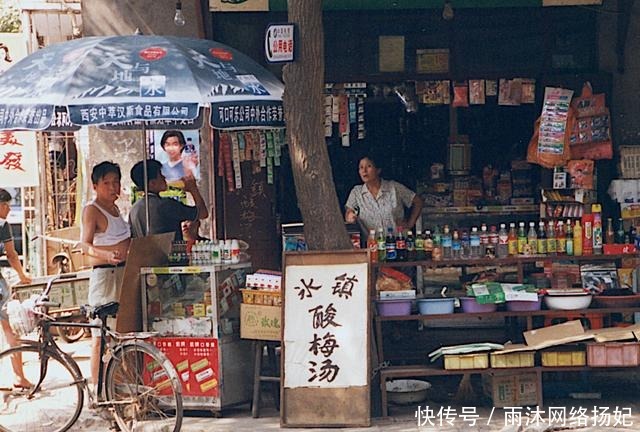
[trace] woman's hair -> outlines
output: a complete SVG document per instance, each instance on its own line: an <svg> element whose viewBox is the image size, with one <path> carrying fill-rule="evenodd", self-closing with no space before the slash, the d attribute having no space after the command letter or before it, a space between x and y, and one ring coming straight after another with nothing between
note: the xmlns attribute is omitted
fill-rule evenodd
<svg viewBox="0 0 640 432"><path fill-rule="evenodd" d="M174 130L171 130L164 132L160 142L162 148L164 149L165 147L166 140L171 137L177 137L181 146L181 151L183 150L186 144L186 141L184 136L182 132L180 131Z"/></svg>
<svg viewBox="0 0 640 432"><path fill-rule="evenodd" d="M5 52L5 61L9 63L12 62L12 58L11 58L8 46L2 43L0 43L0 49L4 50Z"/></svg>
<svg viewBox="0 0 640 432"><path fill-rule="evenodd" d="M2 188L0 188L0 202L10 202L12 199L12 197L10 193L6 190Z"/></svg>

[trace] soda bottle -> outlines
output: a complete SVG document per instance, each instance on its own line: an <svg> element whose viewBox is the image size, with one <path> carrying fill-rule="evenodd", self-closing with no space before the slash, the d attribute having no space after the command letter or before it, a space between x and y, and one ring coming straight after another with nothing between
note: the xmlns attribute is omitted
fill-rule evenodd
<svg viewBox="0 0 640 432"><path fill-rule="evenodd" d="M450 259L452 256L452 236L450 232L449 226L445 224L441 238L442 258L445 259Z"/></svg>
<svg viewBox="0 0 640 432"><path fill-rule="evenodd" d="M481 244L480 235L478 231L478 228L474 226L471 230L470 239L470 258L479 258L481 255Z"/></svg>
<svg viewBox="0 0 640 432"><path fill-rule="evenodd" d="M407 250L406 239L404 235L402 227L397 227L397 233L395 242L396 246L396 261L407 261Z"/></svg>
<svg viewBox="0 0 640 432"><path fill-rule="evenodd" d="M415 240L415 244L416 260L420 261L425 259L424 240L421 230L417 230Z"/></svg>
<svg viewBox="0 0 640 432"><path fill-rule="evenodd" d="M481 223L480 234L480 244L481 242L480 256L482 257L486 256L486 251L487 247L489 244L489 234L487 230L487 226L484 222L482 225Z"/></svg>
<svg viewBox="0 0 640 432"><path fill-rule="evenodd" d="M549 221L548 225L547 234L547 253L550 255L556 255L557 251L557 246L555 230L553 221Z"/></svg>
<svg viewBox="0 0 640 432"><path fill-rule="evenodd" d="M470 239L469 234L467 230L463 230L462 232L461 239L461 243L462 247L461 252L461 258L469 258L470 256Z"/></svg>
<svg viewBox="0 0 640 432"><path fill-rule="evenodd" d="M458 229L454 229L452 235L452 245L451 250L452 258L455 259L460 259L461 257L461 249L462 251L461 241Z"/></svg>
<svg viewBox="0 0 640 432"><path fill-rule="evenodd" d="M499 239L498 238L498 234L496 226L492 225L489 232L488 237L488 245L485 246L485 256L494 258L496 255L496 251Z"/></svg>
<svg viewBox="0 0 640 432"><path fill-rule="evenodd" d="M430 230L426 230L424 236L424 249L425 259L436 259L433 257L435 242L431 235L431 231Z"/></svg>
<svg viewBox="0 0 640 432"><path fill-rule="evenodd" d="M377 240L377 244L378 262L382 262L386 261L386 242L384 232L382 228L378 228Z"/></svg>
<svg viewBox="0 0 640 432"><path fill-rule="evenodd" d="M441 237L435 238L434 236L433 241L432 259L435 261L439 261L442 260L442 252ZM428 240L425 240L425 245L427 245Z"/></svg>
<svg viewBox="0 0 640 432"><path fill-rule="evenodd" d="M535 222L529 222L529 228L527 236L527 243L529 247L528 248L530 254L536 254L537 252L537 233L535 227Z"/></svg>
<svg viewBox="0 0 640 432"><path fill-rule="evenodd" d="M500 223L500 229L498 233L498 237L497 256L499 258L505 258L509 255L508 246L508 239L509 237L508 232L504 223Z"/></svg>
<svg viewBox="0 0 640 432"><path fill-rule="evenodd" d="M376 237L376 233L374 229L370 229L367 241L367 249L369 250L370 258L370 262L375 263L373 262L378 262L378 243Z"/></svg>
<svg viewBox="0 0 640 432"><path fill-rule="evenodd" d="M615 232L613 228L613 225L612 218L607 218L607 225L605 237L605 243L608 244L614 244L615 242Z"/></svg>
<svg viewBox="0 0 640 432"><path fill-rule="evenodd" d="M558 221L556 235L556 250L557 254L566 254L566 235L564 227L564 221Z"/></svg>
<svg viewBox="0 0 640 432"><path fill-rule="evenodd" d="M583 252L582 242L583 238L583 232L579 219L577 219L573 231L573 251L575 256L581 256Z"/></svg>
<svg viewBox="0 0 640 432"><path fill-rule="evenodd" d="M616 232L615 241L615 243L620 244L624 244L625 237L625 233L623 219L619 217L618 222L618 228Z"/></svg>
<svg viewBox="0 0 640 432"><path fill-rule="evenodd" d="M525 229L525 223L523 222L519 222L519 225L517 235L517 250L518 254L523 254L524 252L524 246L527 242L527 235Z"/></svg>
<svg viewBox="0 0 640 432"><path fill-rule="evenodd" d="M393 234L393 227L388 227L387 231L387 235L385 240L386 254L386 261L393 262L397 260L396 241L395 237Z"/></svg>
<svg viewBox="0 0 640 432"><path fill-rule="evenodd" d="M567 219L565 226L566 249L566 254L570 256L574 255L574 245L573 234L571 226L571 220Z"/></svg>
<svg viewBox="0 0 640 432"><path fill-rule="evenodd" d="M508 252L510 256L515 256L518 254L517 237L515 225L512 221L509 225L508 242Z"/></svg>
<svg viewBox="0 0 640 432"><path fill-rule="evenodd" d="M545 225L543 221L539 221L538 225L537 242L537 253L545 255L547 252L547 240L545 228Z"/></svg>
<svg viewBox="0 0 640 432"><path fill-rule="evenodd" d="M416 251L415 240L413 236L413 232L412 231L408 231L406 240L406 244L407 260L410 261L415 261L416 259Z"/></svg>

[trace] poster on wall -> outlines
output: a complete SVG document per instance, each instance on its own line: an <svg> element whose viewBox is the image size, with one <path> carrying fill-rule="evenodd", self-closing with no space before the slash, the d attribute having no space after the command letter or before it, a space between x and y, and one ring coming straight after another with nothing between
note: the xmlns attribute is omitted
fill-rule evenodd
<svg viewBox="0 0 640 432"><path fill-rule="evenodd" d="M209 0L209 9L213 12L244 12L269 11L269 0Z"/></svg>
<svg viewBox="0 0 640 432"><path fill-rule="evenodd" d="M200 180L200 135L198 130L155 130L150 132L150 139L149 152L151 156L162 164L162 171L166 179L169 184L174 183L187 176L193 176L196 180Z"/></svg>

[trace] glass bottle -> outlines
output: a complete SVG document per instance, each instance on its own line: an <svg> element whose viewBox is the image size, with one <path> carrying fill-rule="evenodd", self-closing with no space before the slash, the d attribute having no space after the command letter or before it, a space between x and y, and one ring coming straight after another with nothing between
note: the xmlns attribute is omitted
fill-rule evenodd
<svg viewBox="0 0 640 432"><path fill-rule="evenodd" d="M396 241L395 237L393 233L393 228L388 226L387 231L387 235L385 240L386 254L386 261L393 262L397 260Z"/></svg>
<svg viewBox="0 0 640 432"><path fill-rule="evenodd" d="M545 225L543 221L538 222L537 245L537 253L544 255L547 253L547 239L546 234Z"/></svg>
<svg viewBox="0 0 640 432"><path fill-rule="evenodd" d="M524 246L527 242L527 235L525 229L525 223L523 222L519 222L517 236L517 250L518 254L523 254L524 250Z"/></svg>
<svg viewBox="0 0 640 432"><path fill-rule="evenodd" d="M424 260L425 258L424 242L424 238L421 230L417 230L416 232L415 241L415 259L419 261Z"/></svg>
<svg viewBox="0 0 640 432"><path fill-rule="evenodd" d="M518 254L517 237L515 225L513 222L509 224L508 243L508 252L510 256L515 256Z"/></svg>
<svg viewBox="0 0 640 432"><path fill-rule="evenodd" d="M614 231L612 218L607 218L607 224L605 236L605 243L608 244L614 244L615 242L615 231Z"/></svg>
<svg viewBox="0 0 640 432"><path fill-rule="evenodd" d="M434 239L432 238L430 230L426 230L424 236L424 249L425 259L432 259L435 245Z"/></svg>
<svg viewBox="0 0 640 432"><path fill-rule="evenodd" d="M537 252L537 233L535 227L535 222L531 221L530 223L529 221L529 229L527 235L527 242L528 246L529 254L536 254Z"/></svg>
<svg viewBox="0 0 640 432"><path fill-rule="evenodd" d="M571 220L567 219L565 226L566 249L566 254L570 256L574 255L574 245L573 234L571 224Z"/></svg>
<svg viewBox="0 0 640 432"><path fill-rule="evenodd" d="M557 247L555 230L553 221L549 221L548 225L547 234L547 253L550 255L556 255L557 251Z"/></svg>
<svg viewBox="0 0 640 432"><path fill-rule="evenodd" d="M407 261L407 250L406 239L404 235L402 227L398 227L397 230L396 241L396 261Z"/></svg>
<svg viewBox="0 0 640 432"><path fill-rule="evenodd" d="M556 234L556 250L557 254L566 254L566 235L564 227L564 222L560 220L557 225Z"/></svg>
<svg viewBox="0 0 640 432"><path fill-rule="evenodd" d="M406 240L406 244L407 260L410 261L415 261L416 259L416 253L415 240L412 231L408 231L407 234Z"/></svg>
<svg viewBox="0 0 640 432"><path fill-rule="evenodd" d="M374 229L370 229L369 232L367 242L367 248L369 252L370 258L370 262L374 263L378 261L378 243L376 237L376 233Z"/></svg>
<svg viewBox="0 0 640 432"><path fill-rule="evenodd" d="M383 229L379 227L377 235L377 244L378 262L382 262L386 261L386 241Z"/></svg>

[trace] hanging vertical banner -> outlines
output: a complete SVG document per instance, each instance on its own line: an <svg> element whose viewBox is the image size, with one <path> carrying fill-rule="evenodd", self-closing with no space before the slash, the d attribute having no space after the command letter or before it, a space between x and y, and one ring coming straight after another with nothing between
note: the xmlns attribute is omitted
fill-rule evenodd
<svg viewBox="0 0 640 432"><path fill-rule="evenodd" d="M0 131L0 183L5 187L14 187L37 186L39 181L37 158L37 153L36 134L32 132Z"/></svg>
<svg viewBox="0 0 640 432"><path fill-rule="evenodd" d="M369 421L369 347L368 343L369 327L369 280L367 254L361 251L341 252L316 252L285 254L285 286L284 290L283 351L284 370L283 379L284 403L281 412L285 423L291 426L328 425L338 426L355 425L366 425ZM334 401L330 411L316 409L330 401Z"/></svg>

